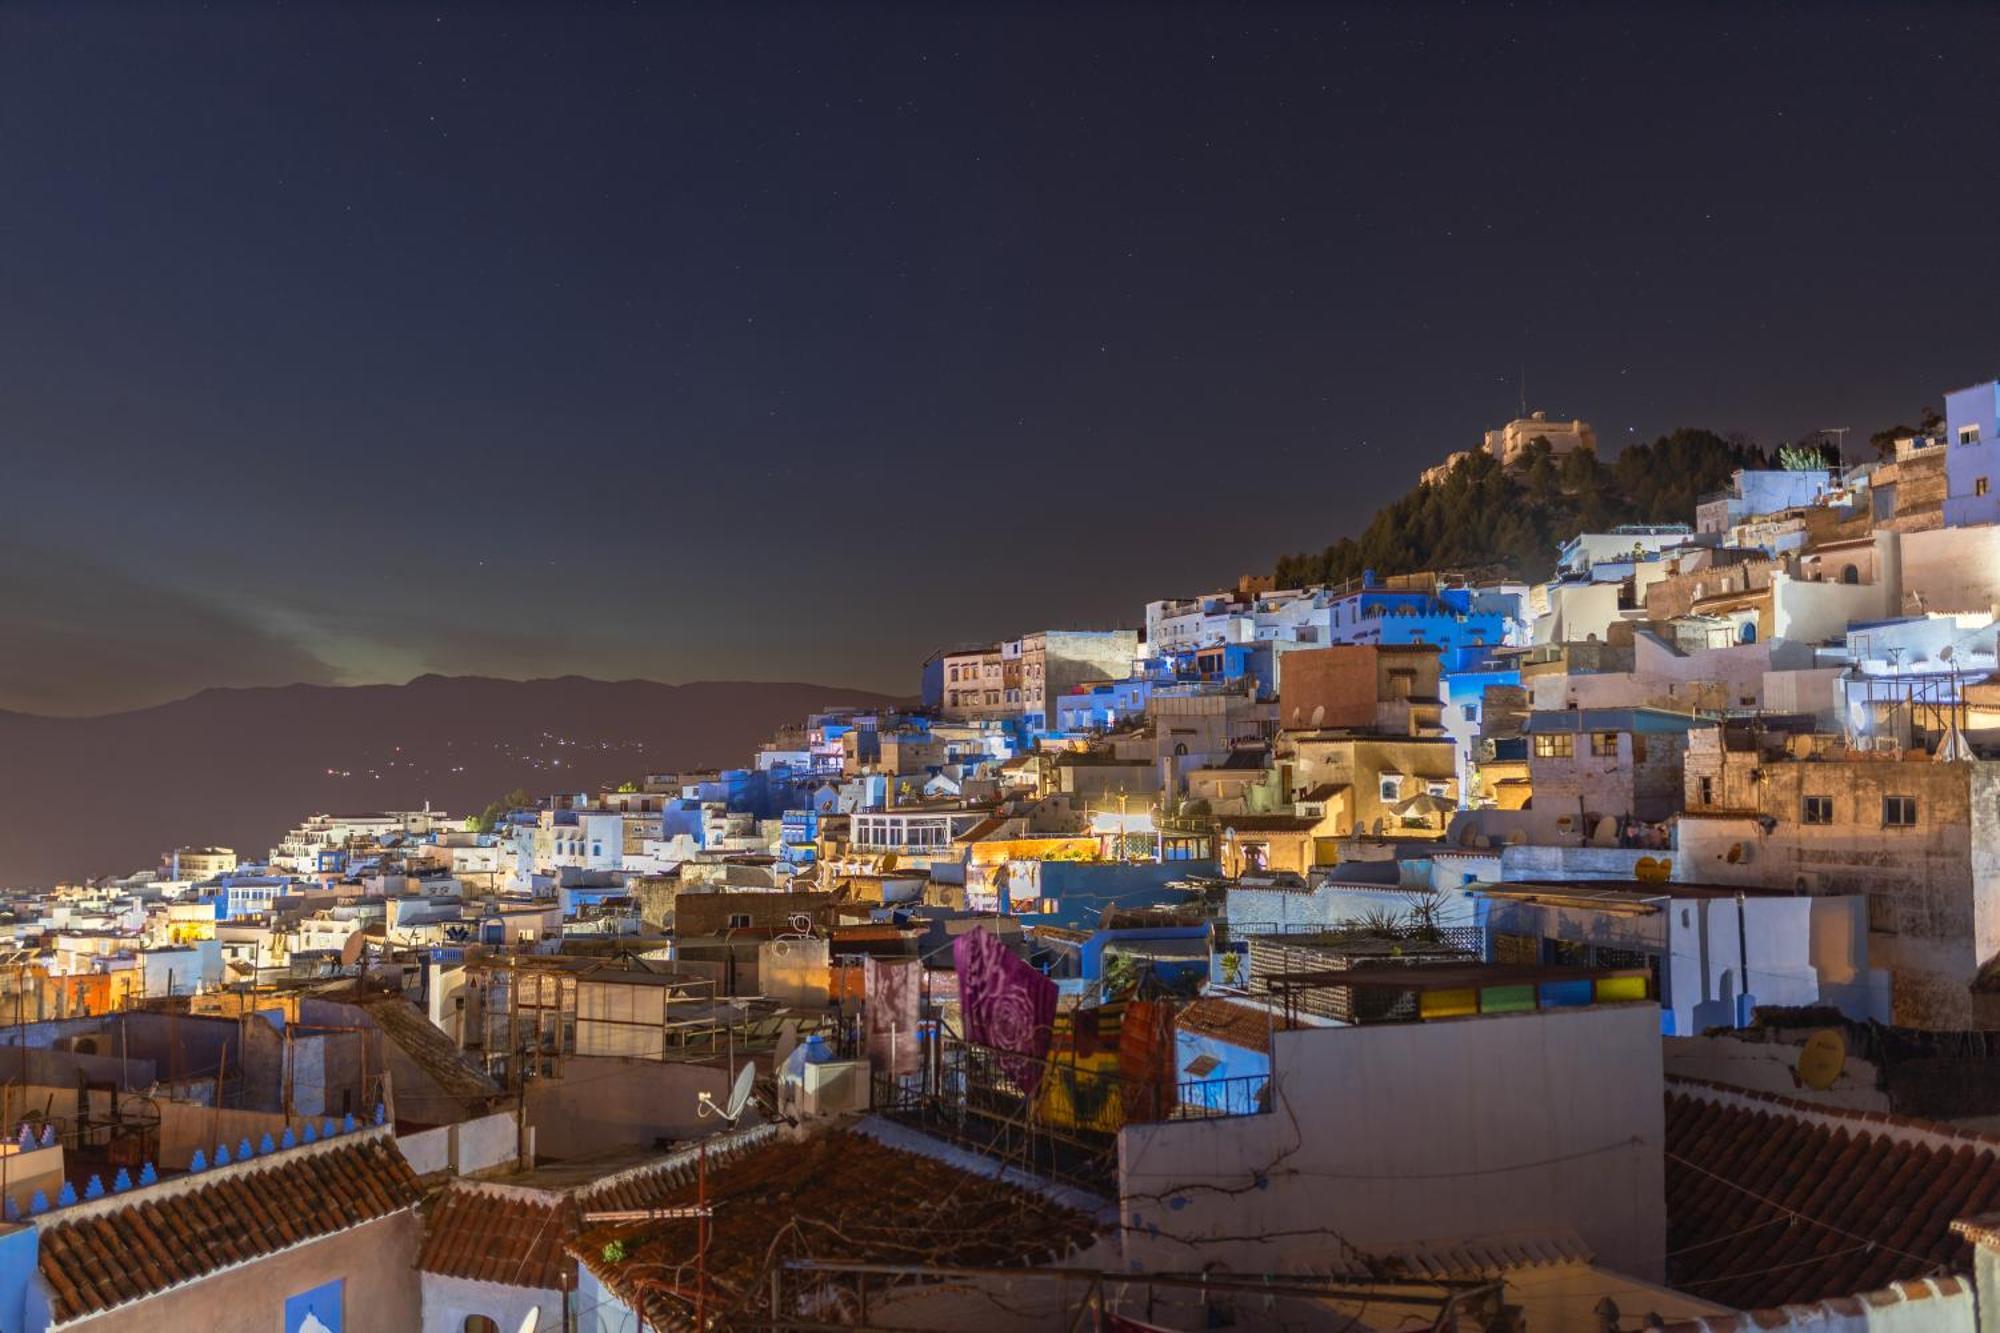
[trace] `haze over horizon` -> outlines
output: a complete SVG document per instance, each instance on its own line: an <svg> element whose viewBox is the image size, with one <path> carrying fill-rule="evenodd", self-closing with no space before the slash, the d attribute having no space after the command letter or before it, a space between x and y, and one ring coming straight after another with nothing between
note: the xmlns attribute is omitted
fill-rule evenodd
<svg viewBox="0 0 2000 1333"><path fill-rule="evenodd" d="M422 674L810 681L909 695L928 650L1048 625L1133 624L1145 599L1205 588L1354 530L1429 464L1528 406L1592 421L1607 450L1690 424L1776 442L1835 425L1856 442L2000 366L1978 291L1992 290L1997 178L1975 170L1992 116L1977 60L2000 34L2000 13L1959 7L1589 10L1039 11L874 7L548 12L455 5L162 10L24 3L0 16L0 442L11 467L0 505L0 709L103 714L228 685L398 682Z"/></svg>
<svg viewBox="0 0 2000 1333"><path fill-rule="evenodd" d="M164 708L212 694L235 694L303 689L336 690L377 689L401 689L435 682L450 683L496 682L501 684L544 685L578 682L607 686L642 685L678 689L711 686L760 686L822 688L838 694L878 694L885 700L914 698L914 693L873 692L831 681L807 681L783 678L723 680L705 678L680 681L663 681L640 676L607 678L572 672L537 676L503 676L490 673L462 673L451 675L426 671L404 680L350 682L278 681L250 684L205 685L174 697L129 707L67 712L54 711L40 712L24 708L0 708L0 712L53 720L84 721L113 718L121 714Z"/></svg>

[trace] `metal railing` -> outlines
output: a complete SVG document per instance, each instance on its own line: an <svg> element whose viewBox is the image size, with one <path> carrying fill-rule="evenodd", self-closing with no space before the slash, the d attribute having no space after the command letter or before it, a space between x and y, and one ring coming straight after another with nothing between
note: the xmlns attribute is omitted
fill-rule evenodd
<svg viewBox="0 0 2000 1333"><path fill-rule="evenodd" d="M873 1080L875 1109L892 1111L945 1110L956 1119L968 1113L995 1114L1071 1134L1113 1134L1121 1125L1171 1119L1200 1119L1257 1114L1268 1111L1268 1074L1177 1081L1171 1085L1148 1083L1112 1071L1055 1060L1043 1060L946 1036L925 1051L926 1059L918 1073L896 1077L878 1073Z"/></svg>
<svg viewBox="0 0 2000 1333"><path fill-rule="evenodd" d="M1177 1120L1227 1118L1268 1113L1271 1109L1270 1074L1255 1074L1200 1080L1183 1081L1178 1086L1175 1106L1169 1118Z"/></svg>

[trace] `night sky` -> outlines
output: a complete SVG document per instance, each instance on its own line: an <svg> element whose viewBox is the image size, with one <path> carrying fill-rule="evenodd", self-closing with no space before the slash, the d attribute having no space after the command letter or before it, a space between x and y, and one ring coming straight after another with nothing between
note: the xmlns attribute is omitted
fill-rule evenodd
<svg viewBox="0 0 2000 1333"><path fill-rule="evenodd" d="M1775 442L1821 426L1853 426L1850 449L1954 387L1999 373L2000 17L1992 9L1407 7L757 6L88 5L0 5L0 707L99 712L228 684L400 681L418 673L799 679L910 692L929 649L1049 625L1136 624L1146 598L1206 589L1357 528L1426 465L1514 415L1524 369L1530 406L1593 420L1606 447L1695 424Z"/></svg>

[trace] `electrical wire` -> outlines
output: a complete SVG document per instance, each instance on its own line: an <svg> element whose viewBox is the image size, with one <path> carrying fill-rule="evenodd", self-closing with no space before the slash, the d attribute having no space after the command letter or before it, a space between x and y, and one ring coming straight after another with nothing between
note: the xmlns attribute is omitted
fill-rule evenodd
<svg viewBox="0 0 2000 1333"><path fill-rule="evenodd" d="M1665 1157L1729 1188L1756 1199L1779 1211L1785 1217L1805 1222L1868 1246L1880 1248L1929 1268L1942 1267L1941 1261L1902 1250L1879 1239L1853 1232L1794 1209L1779 1201L1710 1170L1674 1152L1666 1151Z"/></svg>

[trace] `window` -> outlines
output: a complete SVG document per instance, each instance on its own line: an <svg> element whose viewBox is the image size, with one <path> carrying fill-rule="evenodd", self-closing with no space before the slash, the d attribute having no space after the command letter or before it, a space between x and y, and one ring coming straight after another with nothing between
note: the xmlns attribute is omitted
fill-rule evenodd
<svg viewBox="0 0 2000 1333"><path fill-rule="evenodd" d="M1957 435L1958 443L1962 446L1977 445L1980 441L1980 429L1977 423L1958 427Z"/></svg>
<svg viewBox="0 0 2000 1333"><path fill-rule="evenodd" d="M495 1320L487 1316L474 1314L466 1317L462 1327L462 1333L501 1333L500 1327Z"/></svg>
<svg viewBox="0 0 2000 1333"><path fill-rule="evenodd" d="M1833 801L1830 796L1819 796L1809 795L1802 798L1802 822L1808 825L1830 825L1834 822Z"/></svg>
<svg viewBox="0 0 2000 1333"><path fill-rule="evenodd" d="M1867 892L1868 927L1871 932L1892 934L1899 933L1894 900L1889 893Z"/></svg>
<svg viewBox="0 0 2000 1333"><path fill-rule="evenodd" d="M1591 738L1591 754L1596 757L1605 758L1615 758L1618 753L1618 734L1614 732L1595 732Z"/></svg>
<svg viewBox="0 0 2000 1333"><path fill-rule="evenodd" d="M1698 803L1703 806L1712 806L1714 802L1714 791L1713 778L1709 776L1703 776L1698 779Z"/></svg>
<svg viewBox="0 0 2000 1333"><path fill-rule="evenodd" d="M727 929L742 929L751 927L752 921L751 913L733 913L728 916Z"/></svg>
<svg viewBox="0 0 2000 1333"><path fill-rule="evenodd" d="M1974 488L1974 494L1978 497L1983 497L1989 494L1989 486L1988 479L1982 476L1975 479Z"/></svg>
<svg viewBox="0 0 2000 1333"><path fill-rule="evenodd" d="M1573 756L1573 736L1569 734L1543 734L1534 736L1534 755L1538 758L1568 758Z"/></svg>
<svg viewBox="0 0 2000 1333"><path fill-rule="evenodd" d="M1917 799L1913 796L1892 796L1884 796L1883 805L1883 827L1913 827L1917 822Z"/></svg>

